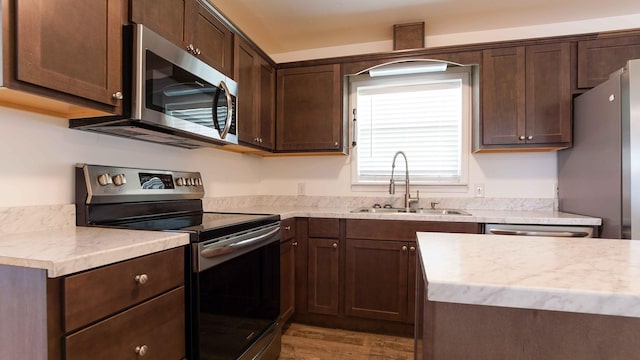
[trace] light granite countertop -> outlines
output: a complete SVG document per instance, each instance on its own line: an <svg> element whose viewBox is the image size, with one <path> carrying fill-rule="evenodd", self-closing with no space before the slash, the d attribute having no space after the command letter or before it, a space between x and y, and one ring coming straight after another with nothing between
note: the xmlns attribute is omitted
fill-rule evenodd
<svg viewBox="0 0 640 360"><path fill-rule="evenodd" d="M428 282L426 296L430 301L546 310L634 317L640 317L640 241L587 238L556 238L434 233L424 232L417 235L422 265Z"/></svg>
<svg viewBox="0 0 640 360"><path fill-rule="evenodd" d="M189 240L188 234L167 232L133 230L113 229L94 227L70 227L68 228L9 234L0 234L0 265L7 265L43 269L47 271L47 276L53 278L121 261L188 244Z"/></svg>
<svg viewBox="0 0 640 360"><path fill-rule="evenodd" d="M4 224L0 230L0 264L45 269L49 277L56 277L188 244L187 234L150 231L75 227L75 208L73 204L51 206L4 208L0 209L0 223ZM304 198L258 197L258 202L254 197L204 199L204 211L278 214L284 219L295 217L318 217L358 219L437 221L563 225L580 225L595 226L600 225L600 219L548 210L489 210L465 209L472 216L393 213L352 213L351 211L362 204L374 201L369 199L316 198L312 197ZM521 206L523 201L504 201L509 206ZM505 205L500 201L483 205ZM336 202L345 206L341 207L330 206ZM384 203L386 199L380 199L376 202ZM449 200L449 206L457 205Z"/></svg>
<svg viewBox="0 0 640 360"><path fill-rule="evenodd" d="M320 207L266 206L251 206L247 207L234 207L211 209L204 209L210 211L229 211L251 213L263 213L278 214L284 219L295 217L314 217L360 219L397 220L430 221L468 222L489 223L524 224L557 225L600 226L602 219L549 210L522 211L508 210L488 210L470 209L464 210L472 215L442 215L411 213L352 213L353 208L339 208L335 207L325 208Z"/></svg>

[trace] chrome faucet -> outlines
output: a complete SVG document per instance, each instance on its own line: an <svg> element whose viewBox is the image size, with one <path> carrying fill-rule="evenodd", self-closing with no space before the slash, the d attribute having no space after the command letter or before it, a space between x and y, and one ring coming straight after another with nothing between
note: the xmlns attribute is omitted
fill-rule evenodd
<svg viewBox="0 0 640 360"><path fill-rule="evenodd" d="M409 176L408 161L406 156L404 152L398 151L393 157L391 178L389 188L389 194L395 194L395 189L394 172L396 159L398 155L402 155L405 161L405 171L406 169L405 178L405 189L404 206L405 210L410 211L412 204L416 204L416 208L419 201L419 189L417 192L416 198L411 198L410 191L410 183Z"/></svg>

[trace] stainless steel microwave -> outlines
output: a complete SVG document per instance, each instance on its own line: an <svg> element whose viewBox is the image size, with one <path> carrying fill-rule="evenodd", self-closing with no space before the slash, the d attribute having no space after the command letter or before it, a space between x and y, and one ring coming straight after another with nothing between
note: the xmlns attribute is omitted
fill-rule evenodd
<svg viewBox="0 0 640 360"><path fill-rule="evenodd" d="M196 148L206 146L218 146L238 143L236 116L238 86L236 82L200 60L185 50L163 38L142 25L125 26L125 46L129 46L129 51L124 52L131 61L125 61L125 90L123 96L125 114L121 116L111 116L70 120L70 127L77 129L119 136L186 148Z"/></svg>

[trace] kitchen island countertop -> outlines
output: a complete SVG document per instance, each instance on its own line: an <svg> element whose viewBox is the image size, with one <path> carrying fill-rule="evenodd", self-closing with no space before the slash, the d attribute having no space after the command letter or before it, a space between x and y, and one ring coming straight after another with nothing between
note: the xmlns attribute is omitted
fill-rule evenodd
<svg viewBox="0 0 640 360"><path fill-rule="evenodd" d="M466 304L622 316L640 318L640 241L587 238L557 238L435 233L417 233L420 258L427 284L425 296L429 301Z"/></svg>

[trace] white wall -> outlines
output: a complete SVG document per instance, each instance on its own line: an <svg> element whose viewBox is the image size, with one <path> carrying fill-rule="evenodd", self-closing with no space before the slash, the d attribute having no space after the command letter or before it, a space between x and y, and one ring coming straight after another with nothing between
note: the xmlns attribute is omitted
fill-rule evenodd
<svg viewBox="0 0 640 360"><path fill-rule="evenodd" d="M0 207L61 204L73 203L75 184L73 174L74 163L87 163L148 168L201 171L205 182L206 195L211 197L230 195L298 195L298 183L304 183L306 195L331 196L341 195L378 196L386 194L384 190L373 192L357 192L350 189L350 156L262 158L237 154L210 148L188 150L68 129L68 120L8 108L0 107ZM478 154L471 156L469 167L470 184L480 183L485 184L485 197L553 198L552 188L556 180L556 153L506 153L502 154ZM456 197L472 197L472 188L463 193L433 193L423 190L423 196Z"/></svg>
<svg viewBox="0 0 640 360"><path fill-rule="evenodd" d="M469 184L484 184L485 197L518 198L554 198L555 194L554 190L557 177L555 152L544 152L540 153L506 153L474 154L469 159ZM376 191L351 191L351 156L340 157L308 157L270 158L264 159L262 168L264 173L260 192L264 194L291 195L298 195L298 184L304 184L304 195L321 196L383 196L387 193L386 186ZM434 192L425 187L421 189L421 197L473 197L473 190L470 185L464 192ZM391 159L388 166L391 167Z"/></svg>
<svg viewBox="0 0 640 360"><path fill-rule="evenodd" d="M0 107L0 207L60 204L74 203L74 163L85 163L128 166L145 168L202 171L207 196L236 195L257 195L257 186L260 181L260 159L211 148L190 150L68 129L68 120L8 108Z"/></svg>

